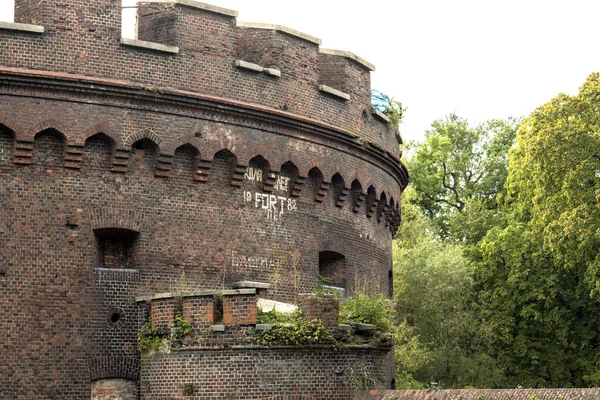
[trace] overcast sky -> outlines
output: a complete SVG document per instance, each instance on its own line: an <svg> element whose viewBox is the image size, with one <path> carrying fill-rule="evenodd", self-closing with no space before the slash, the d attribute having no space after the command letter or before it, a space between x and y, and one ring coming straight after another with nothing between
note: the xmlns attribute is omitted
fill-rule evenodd
<svg viewBox="0 0 600 400"><path fill-rule="evenodd" d="M279 0L212 0L211 4L239 11L239 21L274 23L287 26L322 39L322 47L351 51L376 65L376 71L372 73L372 86L401 102L408 108L401 130L405 140L420 140L432 121L453 112L475 123L489 119L526 115L561 92L575 94L590 72L600 71L600 0L392 0L367 2L332 0L283 1ZM12 20L12 0L0 0L0 20ZM128 30L124 28L124 36L133 37L132 21ZM127 6L136 0L123 0Z"/></svg>

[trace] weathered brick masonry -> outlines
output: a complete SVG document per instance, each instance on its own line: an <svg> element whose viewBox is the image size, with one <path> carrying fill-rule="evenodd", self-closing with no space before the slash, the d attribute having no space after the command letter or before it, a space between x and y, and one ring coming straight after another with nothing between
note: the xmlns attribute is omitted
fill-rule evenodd
<svg viewBox="0 0 600 400"><path fill-rule="evenodd" d="M328 398L342 397L354 364L380 368L388 352L359 348L336 354L332 349L255 349L239 329L231 341L246 346L238 350L206 344L141 362L135 340L150 310L135 298L165 292L192 292L231 288L234 282L245 280L270 283L269 298L297 302L299 293L315 291L321 274L351 293L357 285L388 294L391 269L391 239L400 221L399 199L408 177L399 161L398 138L386 122L371 112L369 96L371 64L350 53L320 49L318 39L284 27L237 23L235 12L187 0L139 3L138 41L121 40L121 3L116 0L15 0L15 23L0 26L0 324L2 336L0 355L0 399L69 399L129 397L174 398L182 395L180 380L177 393L147 390L140 375L152 377L153 371L168 371L175 357L205 362L206 396L228 398L211 377L255 398L292 394ZM195 328L204 329L218 320L214 304L203 297L164 301L152 322L168 330L174 308L180 306ZM232 295L223 305L252 310L254 300ZM232 323L253 325L255 314L231 314ZM267 384L258 376L262 372L287 385ZM240 368L227 363L240 357ZM280 366L293 371L283 377Z"/></svg>

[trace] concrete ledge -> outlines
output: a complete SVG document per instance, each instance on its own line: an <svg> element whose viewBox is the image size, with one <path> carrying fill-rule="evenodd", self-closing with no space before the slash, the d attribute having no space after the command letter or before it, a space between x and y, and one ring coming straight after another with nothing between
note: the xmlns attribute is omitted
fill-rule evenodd
<svg viewBox="0 0 600 400"><path fill-rule="evenodd" d="M338 324L338 330L346 332L351 332L352 330L352 329L351 325L345 324Z"/></svg>
<svg viewBox="0 0 600 400"><path fill-rule="evenodd" d="M34 25L29 24L15 23L0 21L0 30L7 30L39 34L44 34L45 30L44 26Z"/></svg>
<svg viewBox="0 0 600 400"><path fill-rule="evenodd" d="M287 34L307 41L321 46L322 41L315 37L304 33L281 25L260 23L244 22L237 22L238 27L248 28L263 29L274 30L282 32Z"/></svg>
<svg viewBox="0 0 600 400"><path fill-rule="evenodd" d="M377 330L377 326L375 325L363 323L357 323L356 326L356 331L359 332L369 332Z"/></svg>
<svg viewBox="0 0 600 400"><path fill-rule="evenodd" d="M327 294L331 294L341 297L339 298L344 298L346 290L344 288L335 286L323 285L322 287L323 291Z"/></svg>
<svg viewBox="0 0 600 400"><path fill-rule="evenodd" d="M282 313L289 314L294 312L298 307L293 304L280 302L261 298L259 298L257 302L257 307L264 312L269 312L273 310Z"/></svg>
<svg viewBox="0 0 600 400"><path fill-rule="evenodd" d="M186 292L180 294L180 297L184 298L189 297L196 297L211 296L215 295L219 293L219 291L209 290L204 291Z"/></svg>
<svg viewBox="0 0 600 400"><path fill-rule="evenodd" d="M245 69L257 72L263 72L264 68L260 65L241 60L235 60L235 66L239 68Z"/></svg>
<svg viewBox="0 0 600 400"><path fill-rule="evenodd" d="M255 330L256 329L258 331L264 331L272 329L272 324L256 324Z"/></svg>
<svg viewBox="0 0 600 400"><path fill-rule="evenodd" d="M364 67L370 71L375 71L375 65L358 56L353 53L346 51L330 49L319 49L319 52L325 54L343 57L354 61Z"/></svg>
<svg viewBox="0 0 600 400"><path fill-rule="evenodd" d="M270 76L276 77L280 77L281 75L281 71L273 68L264 68L264 73Z"/></svg>
<svg viewBox="0 0 600 400"><path fill-rule="evenodd" d="M236 60L235 63L236 67L256 72L263 72L267 75L275 77L280 77L281 73L279 70L271 68L265 68L257 64L256 64L241 60Z"/></svg>
<svg viewBox="0 0 600 400"><path fill-rule="evenodd" d="M231 17L237 17L238 13L237 11L224 8L196 1L190 0L143 0L138 3L169 3L178 4L207 11Z"/></svg>
<svg viewBox="0 0 600 400"><path fill-rule="evenodd" d="M342 99L347 101L350 100L350 95L348 95L348 94L328 86L324 85L319 85L319 90L330 95L341 98Z"/></svg>
<svg viewBox="0 0 600 400"><path fill-rule="evenodd" d="M162 293L151 295L137 296L135 299L136 302L142 302L160 299L172 298L180 296L180 295L170 292L166 292L168 293Z"/></svg>
<svg viewBox="0 0 600 400"><path fill-rule="evenodd" d="M214 332L224 332L225 330L225 325L221 324L217 324L219 325L212 325L208 328Z"/></svg>
<svg viewBox="0 0 600 400"><path fill-rule="evenodd" d="M270 289L271 285L268 283L259 282L251 281L240 281L232 284L232 287L235 289L251 288L260 289Z"/></svg>
<svg viewBox="0 0 600 400"><path fill-rule="evenodd" d="M376 109L375 108L372 112L373 115L377 117L381 120L387 123L391 122L390 121L390 118L380 111Z"/></svg>
<svg viewBox="0 0 600 400"><path fill-rule="evenodd" d="M223 296L242 295L247 295L256 294L256 289L236 289L232 290L225 290L220 292Z"/></svg>
<svg viewBox="0 0 600 400"><path fill-rule="evenodd" d="M121 38L121 45L134 47L146 49L161 52L172 54L178 54L180 49L176 46L172 46L151 42L133 39Z"/></svg>

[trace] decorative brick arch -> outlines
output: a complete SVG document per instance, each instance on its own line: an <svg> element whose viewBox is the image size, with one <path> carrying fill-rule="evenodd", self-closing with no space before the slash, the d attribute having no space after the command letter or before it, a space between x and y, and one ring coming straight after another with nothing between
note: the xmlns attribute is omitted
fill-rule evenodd
<svg viewBox="0 0 600 400"><path fill-rule="evenodd" d="M295 154L287 154L282 161L284 161L280 164L279 168L280 167L287 162L290 162L294 164L294 165L298 170L299 177L300 176L306 178L306 177L308 173L308 169L303 169L306 167L305 166L298 156Z"/></svg>
<svg viewBox="0 0 600 400"><path fill-rule="evenodd" d="M58 132L64 137L65 143L74 140L74 135L61 123L54 119L49 119L38 123L30 127L21 135L16 137L18 141L32 142L37 134L46 130L52 129Z"/></svg>
<svg viewBox="0 0 600 400"><path fill-rule="evenodd" d="M386 199L386 206L388 204L387 202L387 198L391 197L390 196L389 192L384 185L375 185L376 193L376 197L380 202L382 195L385 195Z"/></svg>
<svg viewBox="0 0 600 400"><path fill-rule="evenodd" d="M342 241L337 240L332 236L326 235L324 234L321 238L320 242L319 251L324 252L326 251L333 252L345 255L347 253L346 244Z"/></svg>
<svg viewBox="0 0 600 400"><path fill-rule="evenodd" d="M188 134L177 139L169 142L165 143L164 148L160 153L171 156L174 156L176 150L181 147L188 144L196 149L200 155L201 159L205 160L209 155L202 141L198 138L192 135Z"/></svg>
<svg viewBox="0 0 600 400"><path fill-rule="evenodd" d="M305 169L307 174L313 167L317 167L320 171L322 173L324 182L329 183L331 182L331 178L337 173L335 167L326 163L315 160L309 162Z"/></svg>
<svg viewBox="0 0 600 400"><path fill-rule="evenodd" d="M90 127L84 131L79 135L75 141L79 145L84 146L87 139L93 136L98 133L103 133L112 139L118 147L123 147L123 143L122 138L108 123L102 122Z"/></svg>
<svg viewBox="0 0 600 400"><path fill-rule="evenodd" d="M13 137L16 141L19 136L23 136L23 131L21 127L15 123L10 119L4 115L0 113L0 125L4 126L6 128L13 134Z"/></svg>
<svg viewBox="0 0 600 400"><path fill-rule="evenodd" d="M91 226L92 229L115 228L127 229L139 233L142 227L143 217L143 213L133 210L125 210L113 208L102 208L93 210L90 212Z"/></svg>
<svg viewBox="0 0 600 400"><path fill-rule="evenodd" d="M213 141L209 142L207 146L206 145L207 157L208 161L214 161L214 155L223 150L226 150L233 154L236 158L237 162L239 162L242 160L240 157L236 147L231 141L227 140L222 140L218 142ZM245 161L247 161L252 157L250 157Z"/></svg>
<svg viewBox="0 0 600 400"><path fill-rule="evenodd" d="M129 150L133 144L138 141L142 139L149 139L159 147L159 149L161 148L162 140L153 130L144 130L131 135L125 139L124 144Z"/></svg>
<svg viewBox="0 0 600 400"><path fill-rule="evenodd" d="M89 360L88 364L90 377L90 381L109 378L117 378L133 380L139 380L140 361L138 358L128 357L117 357L99 357Z"/></svg>

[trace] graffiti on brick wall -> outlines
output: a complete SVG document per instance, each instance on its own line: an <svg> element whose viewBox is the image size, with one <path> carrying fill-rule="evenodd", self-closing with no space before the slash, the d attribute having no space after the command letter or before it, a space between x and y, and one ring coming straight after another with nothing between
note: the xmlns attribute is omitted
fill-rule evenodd
<svg viewBox="0 0 600 400"><path fill-rule="evenodd" d="M285 192L289 192L290 178L282 175L271 172L269 175L269 177L276 180L273 189L277 191ZM252 167L248 167L244 175L244 179L251 182L263 182L263 172L260 168Z"/></svg>
<svg viewBox="0 0 600 400"><path fill-rule="evenodd" d="M249 257L232 250L231 255L232 253L232 267L237 268L252 269L264 271L269 271L274 270L279 268L283 268L287 266L287 259L280 257L275 257L270 255L266 257L254 256Z"/></svg>
<svg viewBox="0 0 600 400"><path fill-rule="evenodd" d="M261 169L253 167L248 167L244 175L244 179L248 181L255 182L262 182L263 178L263 172Z"/></svg>
<svg viewBox="0 0 600 400"><path fill-rule="evenodd" d="M283 196L258 192L244 191L244 199L245 203L253 204L255 208L263 210L268 219L276 220L280 220L286 212L289 212L297 210L297 200Z"/></svg>
<svg viewBox="0 0 600 400"><path fill-rule="evenodd" d="M288 193L289 189L290 178L280 175L278 175L277 178L276 182L274 186L274 190L282 191Z"/></svg>

